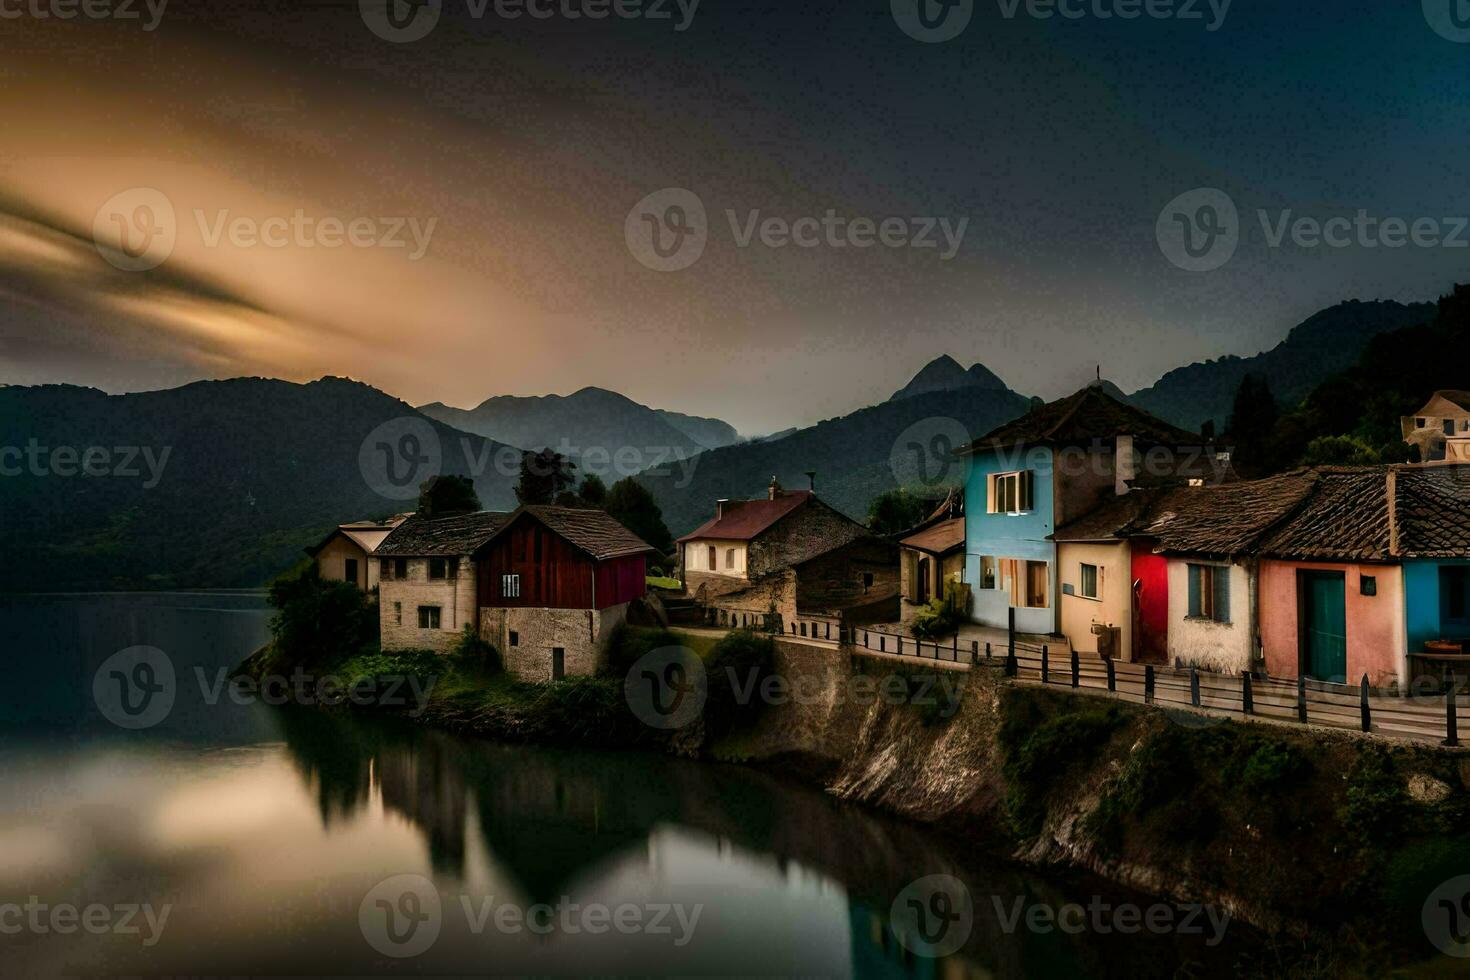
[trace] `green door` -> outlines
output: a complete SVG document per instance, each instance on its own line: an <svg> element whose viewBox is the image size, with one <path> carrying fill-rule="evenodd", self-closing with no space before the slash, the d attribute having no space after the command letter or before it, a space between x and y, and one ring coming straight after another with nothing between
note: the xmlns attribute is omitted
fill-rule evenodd
<svg viewBox="0 0 1470 980"><path fill-rule="evenodd" d="M1320 572L1303 572L1305 654L1306 658L1306 674L1315 679L1346 683L1346 643L1345 578L1342 573Z"/></svg>

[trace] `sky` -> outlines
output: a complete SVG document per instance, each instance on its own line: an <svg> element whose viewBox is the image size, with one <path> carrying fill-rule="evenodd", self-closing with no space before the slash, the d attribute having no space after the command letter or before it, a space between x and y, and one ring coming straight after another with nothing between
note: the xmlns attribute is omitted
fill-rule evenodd
<svg viewBox="0 0 1470 980"><path fill-rule="evenodd" d="M596 384L657 407L726 419L747 435L813 423L884 399L936 355L985 364L1017 391L1054 398L1102 373L1129 392L1186 362L1268 349L1315 311L1347 299L1431 300L1468 277L1470 196L1470 38L1438 0L1386 4L1378 0L958 0L954 10L923 0L935 30L964 28L943 41L916 20L915 0L418 0L388 19L384 0L86 0L99 16L58 17L81 0L0 0L0 383L73 382L120 393L236 375L358 378L411 402L473 406L491 395L565 393ZM1168 229L1199 228L1192 257ZM1391 233L1393 219L1419 230L1410 242ZM1329 244L1299 218L1337 229ZM633 16L569 16L616 9Z"/></svg>

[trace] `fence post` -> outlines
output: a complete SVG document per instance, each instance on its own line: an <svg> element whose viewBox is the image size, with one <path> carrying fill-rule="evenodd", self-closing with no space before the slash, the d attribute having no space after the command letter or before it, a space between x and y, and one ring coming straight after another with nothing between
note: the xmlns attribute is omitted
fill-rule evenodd
<svg viewBox="0 0 1470 980"><path fill-rule="evenodd" d="M958 629L957 629L953 639L953 661L958 663L958 644L959 640L958 633ZM937 659L937 652L936 657Z"/></svg>
<svg viewBox="0 0 1470 980"><path fill-rule="evenodd" d="M1457 730L1457 708L1455 692L1451 689L1446 695L1446 716L1447 738L1441 743L1446 746L1452 747L1460 745Z"/></svg>
<svg viewBox="0 0 1470 980"><path fill-rule="evenodd" d="M1190 667L1191 704L1196 708L1201 706L1198 670L1195 667Z"/></svg>
<svg viewBox="0 0 1470 980"><path fill-rule="evenodd" d="M1145 703L1152 703L1154 699L1155 683L1155 674L1153 664L1147 664L1145 667Z"/></svg>
<svg viewBox="0 0 1470 980"><path fill-rule="evenodd" d="M1015 608L1011 606L1008 610L1007 643L1008 657L1013 659L1015 647Z"/></svg>
<svg viewBox="0 0 1470 980"><path fill-rule="evenodd" d="M992 657L992 645L990 641L985 641L985 656L986 660L990 660ZM978 644L978 640L974 642Z"/></svg>
<svg viewBox="0 0 1470 980"><path fill-rule="evenodd" d="M880 633L880 652L886 652L886 634Z"/></svg>
<svg viewBox="0 0 1470 980"><path fill-rule="evenodd" d="M1074 689L1080 687L1080 660L1077 651L1074 649L1071 654L1071 685Z"/></svg>
<svg viewBox="0 0 1470 980"><path fill-rule="evenodd" d="M901 634L897 638L897 651L899 656L903 656L903 638ZM921 647L921 641L920 644Z"/></svg>
<svg viewBox="0 0 1470 980"><path fill-rule="evenodd" d="M1364 733L1371 732L1371 720L1369 698L1369 685L1368 676L1364 674L1360 686L1361 726Z"/></svg>
<svg viewBox="0 0 1470 980"><path fill-rule="evenodd" d="M971 664L977 664L979 660L979 641L972 641L971 650ZM989 646L987 643L987 659L989 659Z"/></svg>
<svg viewBox="0 0 1470 980"><path fill-rule="evenodd" d="M1107 675L1107 688L1110 693L1116 693L1116 677L1114 664L1112 658L1106 658L1105 663Z"/></svg>
<svg viewBox="0 0 1470 980"><path fill-rule="evenodd" d="M1018 666L1013 647L1008 652L1005 662L1005 676L1010 677L1016 677L1018 673Z"/></svg>
<svg viewBox="0 0 1470 980"><path fill-rule="evenodd" d="M1307 717L1306 684L1304 677L1299 676L1297 686L1297 708L1298 720L1302 723L1307 723Z"/></svg>
<svg viewBox="0 0 1470 980"><path fill-rule="evenodd" d="M1041 651L1041 680L1044 685L1049 682L1049 661L1048 646L1043 643Z"/></svg>
<svg viewBox="0 0 1470 980"><path fill-rule="evenodd" d="M1249 672L1242 673L1242 686L1243 714L1250 715L1254 713L1252 679Z"/></svg>

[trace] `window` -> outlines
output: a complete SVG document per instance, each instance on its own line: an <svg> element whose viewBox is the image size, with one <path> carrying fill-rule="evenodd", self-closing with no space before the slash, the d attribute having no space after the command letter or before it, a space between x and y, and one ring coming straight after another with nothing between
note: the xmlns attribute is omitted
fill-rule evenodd
<svg viewBox="0 0 1470 980"><path fill-rule="evenodd" d="M517 598L521 597L520 574L503 574L501 577L501 598Z"/></svg>
<svg viewBox="0 0 1470 980"><path fill-rule="evenodd" d="M395 622L398 626L402 624L402 602L394 602L394 612Z"/></svg>
<svg viewBox="0 0 1470 980"><path fill-rule="evenodd" d="M445 559L441 558L431 558L429 561L429 571L428 576L430 580L441 580L447 578L447 568Z"/></svg>
<svg viewBox="0 0 1470 980"><path fill-rule="evenodd" d="M863 590L866 592L871 589L874 583L874 574L870 572L865 572L862 576Z"/></svg>
<svg viewBox="0 0 1470 980"><path fill-rule="evenodd" d="M441 608L436 606L419 606L418 611L418 625L420 629L441 629Z"/></svg>
<svg viewBox="0 0 1470 980"><path fill-rule="evenodd" d="M711 545L707 550L708 566L709 570L713 571L718 569L717 558L717 550L715 546Z"/></svg>
<svg viewBox="0 0 1470 980"><path fill-rule="evenodd" d="M517 631L511 630L509 633L509 646L516 647L519 645L519 637Z"/></svg>
<svg viewBox="0 0 1470 980"><path fill-rule="evenodd" d="M1455 430L1454 425L1454 421L1451 419L1447 419L1442 422L1444 434L1449 435L1453 435Z"/></svg>
<svg viewBox="0 0 1470 980"><path fill-rule="evenodd" d="M387 580L393 579L392 568L392 563L390 559L383 557L380 561L380 578Z"/></svg>
<svg viewBox="0 0 1470 980"><path fill-rule="evenodd" d="M1018 559L999 559L1000 589L1009 592L1010 605L1020 608L1047 608L1049 604L1049 570L1047 562Z"/></svg>
<svg viewBox="0 0 1470 980"><path fill-rule="evenodd" d="M994 474L989 477L988 498L988 513L1016 515L1033 510L1034 482L1032 471L1020 471L1010 473Z"/></svg>
<svg viewBox="0 0 1470 980"><path fill-rule="evenodd" d="M981 556L980 561L980 581L979 588L987 590L993 590L997 588L996 559L990 556Z"/></svg>
<svg viewBox="0 0 1470 980"><path fill-rule="evenodd" d="M1442 566L1439 570L1439 582L1441 601L1441 630L1446 631L1453 630L1457 632L1470 625L1470 566Z"/></svg>
<svg viewBox="0 0 1470 980"><path fill-rule="evenodd" d="M1188 574L1189 618L1210 620L1221 623L1230 624L1229 567L1189 564L1187 568Z"/></svg>
<svg viewBox="0 0 1470 980"><path fill-rule="evenodd" d="M357 584L359 580L358 575L358 561L354 558L349 558L345 560L344 575L345 580Z"/></svg>
<svg viewBox="0 0 1470 980"><path fill-rule="evenodd" d="M1426 419L1422 417L1416 417L1415 422L1416 428L1426 428Z"/></svg>
<svg viewBox="0 0 1470 980"><path fill-rule="evenodd" d="M1100 568L1096 565L1084 563L1080 567L1080 595L1085 598L1094 599L1100 599Z"/></svg>
<svg viewBox="0 0 1470 980"><path fill-rule="evenodd" d="M1376 576L1360 575L1360 593L1365 596L1373 596L1377 595Z"/></svg>
<svg viewBox="0 0 1470 980"><path fill-rule="evenodd" d="M406 579L408 576L408 564L406 558L398 558L394 560L394 567L393 578L398 579Z"/></svg>
<svg viewBox="0 0 1470 980"><path fill-rule="evenodd" d="M726 558L725 565L726 569L734 569L735 565L735 548L728 548L726 551Z"/></svg>

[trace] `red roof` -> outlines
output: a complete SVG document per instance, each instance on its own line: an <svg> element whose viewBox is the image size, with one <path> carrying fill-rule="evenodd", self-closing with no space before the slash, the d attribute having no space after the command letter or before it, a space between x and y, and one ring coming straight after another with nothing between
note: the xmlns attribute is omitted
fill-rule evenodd
<svg viewBox="0 0 1470 980"><path fill-rule="evenodd" d="M812 498L812 491L779 491L776 499L730 500L722 502L722 513L687 535L678 539L680 543L700 539L743 540L752 539Z"/></svg>

